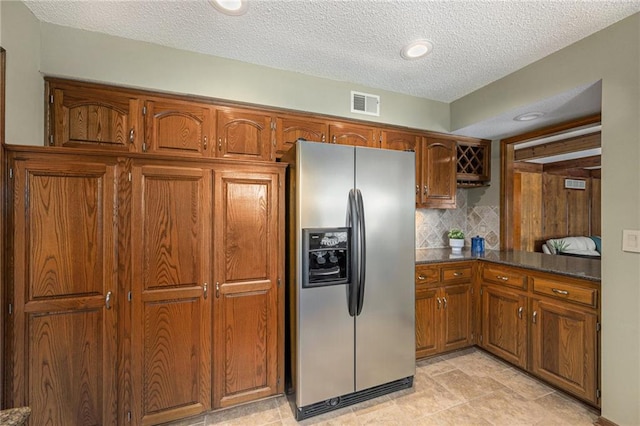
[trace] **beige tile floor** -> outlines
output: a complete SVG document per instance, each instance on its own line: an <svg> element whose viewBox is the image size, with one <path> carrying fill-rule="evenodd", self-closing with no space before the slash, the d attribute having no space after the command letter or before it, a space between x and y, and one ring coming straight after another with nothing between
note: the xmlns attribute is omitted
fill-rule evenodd
<svg viewBox="0 0 640 426"><path fill-rule="evenodd" d="M302 421L300 425L507 425L592 425L599 415L595 410L536 380L481 350L474 348L445 355L418 362L413 388L394 393ZM243 425L259 426L264 425L283 426L299 424L294 419L290 405L284 395L171 424L175 426Z"/></svg>

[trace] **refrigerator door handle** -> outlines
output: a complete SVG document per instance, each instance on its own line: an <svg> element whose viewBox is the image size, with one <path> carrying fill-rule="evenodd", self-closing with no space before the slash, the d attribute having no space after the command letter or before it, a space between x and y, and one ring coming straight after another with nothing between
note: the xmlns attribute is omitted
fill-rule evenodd
<svg viewBox="0 0 640 426"><path fill-rule="evenodd" d="M356 189L358 213L358 253L359 251L358 266L359 271L358 278L358 303L356 315L360 315L363 307L365 287L366 256L365 217L362 194L360 190Z"/></svg>
<svg viewBox="0 0 640 426"><path fill-rule="evenodd" d="M357 232L358 224L358 210L356 199L355 192L352 188L349 193L349 202L347 218L347 224L351 229L351 247L350 251L351 261L351 268L350 273L351 275L347 289L348 293L348 308L350 316L354 317L356 315L358 296L358 258L357 254L358 250Z"/></svg>

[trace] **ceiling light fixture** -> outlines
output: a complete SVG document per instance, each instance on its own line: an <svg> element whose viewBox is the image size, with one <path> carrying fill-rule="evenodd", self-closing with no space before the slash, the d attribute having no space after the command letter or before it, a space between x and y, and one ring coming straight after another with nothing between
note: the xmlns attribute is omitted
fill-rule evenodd
<svg viewBox="0 0 640 426"><path fill-rule="evenodd" d="M433 49L433 44L427 40L417 40L410 43L404 47L401 51L401 55L404 59L409 60L417 59L425 56L429 54Z"/></svg>
<svg viewBox="0 0 640 426"><path fill-rule="evenodd" d="M522 114L521 114L513 118L513 120L518 121L530 121L538 119L544 116L546 114L543 112L530 112Z"/></svg>
<svg viewBox="0 0 640 426"><path fill-rule="evenodd" d="M247 0L210 0L210 3L219 11L225 14L230 15L241 15L247 12Z"/></svg>

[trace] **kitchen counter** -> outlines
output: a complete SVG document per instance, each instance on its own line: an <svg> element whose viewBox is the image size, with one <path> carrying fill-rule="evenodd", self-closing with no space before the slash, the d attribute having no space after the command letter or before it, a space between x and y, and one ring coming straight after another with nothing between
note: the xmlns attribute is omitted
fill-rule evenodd
<svg viewBox="0 0 640 426"><path fill-rule="evenodd" d="M599 282L601 281L601 260L558 255L550 255L542 253L518 251L498 251L488 250L482 255L472 255L470 250L463 250L462 254L453 255L450 248L416 249L416 264L424 264L471 260L479 260L539 271L552 273Z"/></svg>

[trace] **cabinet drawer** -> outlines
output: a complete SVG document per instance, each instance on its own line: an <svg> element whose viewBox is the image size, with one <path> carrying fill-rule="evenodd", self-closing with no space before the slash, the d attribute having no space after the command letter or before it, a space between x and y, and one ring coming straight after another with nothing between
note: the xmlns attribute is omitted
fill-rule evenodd
<svg viewBox="0 0 640 426"><path fill-rule="evenodd" d="M454 282L460 280L470 280L472 275L472 270L471 266L464 266L462 267L453 267L449 268L443 267L442 270L442 282L445 283L450 282Z"/></svg>
<svg viewBox="0 0 640 426"><path fill-rule="evenodd" d="M439 267L432 265L417 265L415 272L415 280L416 286L420 286L430 284L435 284L439 283Z"/></svg>
<svg viewBox="0 0 640 426"><path fill-rule="evenodd" d="M548 279L533 277L533 292L553 297L558 299L565 300L581 304L590 306L595 308L597 304L597 290Z"/></svg>
<svg viewBox="0 0 640 426"><path fill-rule="evenodd" d="M526 289L526 284L527 276L510 268L505 268L493 266L485 266L482 270L482 277L483 281L503 285L519 288Z"/></svg>

